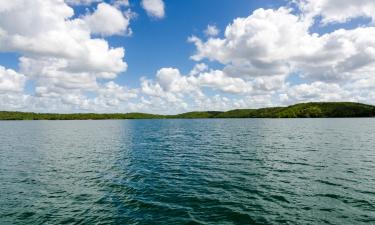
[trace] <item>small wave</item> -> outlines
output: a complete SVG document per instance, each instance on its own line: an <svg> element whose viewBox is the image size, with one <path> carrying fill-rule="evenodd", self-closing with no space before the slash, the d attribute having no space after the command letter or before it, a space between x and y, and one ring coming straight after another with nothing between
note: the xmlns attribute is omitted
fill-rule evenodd
<svg viewBox="0 0 375 225"><path fill-rule="evenodd" d="M314 181L317 182L328 185L333 186L343 186L340 184L331 182L326 180L321 180L319 179Z"/></svg>

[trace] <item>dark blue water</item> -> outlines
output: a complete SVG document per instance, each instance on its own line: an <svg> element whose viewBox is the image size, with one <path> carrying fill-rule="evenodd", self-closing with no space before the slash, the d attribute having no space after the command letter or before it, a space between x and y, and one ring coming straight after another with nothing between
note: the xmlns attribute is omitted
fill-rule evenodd
<svg viewBox="0 0 375 225"><path fill-rule="evenodd" d="M375 119L213 119L209 120L139 120L105 121L24 121L0 122L0 224L214 224L375 224Z"/></svg>

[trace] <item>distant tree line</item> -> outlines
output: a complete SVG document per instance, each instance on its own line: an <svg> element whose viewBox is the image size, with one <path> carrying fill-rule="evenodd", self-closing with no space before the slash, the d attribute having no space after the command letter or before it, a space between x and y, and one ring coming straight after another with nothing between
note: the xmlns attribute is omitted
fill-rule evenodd
<svg viewBox="0 0 375 225"><path fill-rule="evenodd" d="M62 114L54 113L43 113L21 112L0 111L0 120L96 120L119 119L168 119L179 118L183 119L194 118L328 118L351 117L375 117L375 106L358 103L346 102L313 102L309 103L302 103L284 107L275 107L255 109L237 109L224 112L218 111L213 111L191 112L174 115L162 115L142 113L117 113L107 114L85 113Z"/></svg>

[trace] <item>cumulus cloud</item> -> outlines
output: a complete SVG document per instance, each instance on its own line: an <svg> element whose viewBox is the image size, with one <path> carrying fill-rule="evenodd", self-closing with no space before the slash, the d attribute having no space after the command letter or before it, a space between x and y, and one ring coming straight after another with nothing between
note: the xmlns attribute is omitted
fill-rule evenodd
<svg viewBox="0 0 375 225"><path fill-rule="evenodd" d="M295 1L305 14L309 17L322 16L322 24L335 23L343 23L354 18L359 17L364 17L371 18L373 22L375 18L375 5L373 0L344 0L346 1L338 0L299 0Z"/></svg>
<svg viewBox="0 0 375 225"><path fill-rule="evenodd" d="M245 17L235 18L221 34L216 26L208 25L203 37L191 36L188 40L195 45L196 51L191 57L197 64L186 73L175 67L159 68L152 77L140 79L139 87L131 88L116 83L114 79L128 68L124 59L126 50L122 47L111 47L105 37L130 33L131 12L127 0L109 1L105 2L97 0L17 0L0 2L0 51L19 53L19 72L0 66L0 108L35 111L77 111L138 111L164 113L174 113L192 110L225 110L233 108L251 108L310 101L358 101L375 104L375 40L375 28L372 23L350 29L339 29L318 34L311 32L311 28L319 22L321 27L333 23L345 23L353 18L362 17L373 19L375 2L367 0L359 1L293 0L300 9L294 10L286 6L276 9L257 9ZM165 16L163 0L143 0L141 4L150 17L161 18ZM85 15L76 15L70 5L92 5ZM35 87L34 94L26 94L24 88L26 80L32 80Z"/></svg>
<svg viewBox="0 0 375 225"><path fill-rule="evenodd" d="M88 26L92 33L100 34L106 36L118 34L132 33L128 30L130 15L123 15L123 13L115 7L110 5L106 3L99 3L96 10L94 13L87 15L83 18Z"/></svg>
<svg viewBox="0 0 375 225"><path fill-rule="evenodd" d="M197 51L191 58L198 61L205 58L225 64L224 71L231 76L249 77L264 76L287 75L293 72L299 72L310 79L332 81L350 79L362 74L364 70L368 71L374 69L374 42L371 38L374 34L374 27L362 27L351 30L340 29L333 32L321 35L310 33L309 29L312 24L303 17L292 14L290 9L281 8L277 10L267 10L259 9L247 18L237 18L226 28L224 38L211 38L205 42L195 36L188 39L195 44Z"/></svg>
<svg viewBox="0 0 375 225"><path fill-rule="evenodd" d="M281 100L286 103L302 102L311 101L355 101L355 97L351 96L351 92L344 89L337 84L327 83L318 81L310 84L301 84L292 86L287 89L286 93L281 94Z"/></svg>
<svg viewBox="0 0 375 225"><path fill-rule="evenodd" d="M127 69L127 65L124 60L125 52L123 47L112 48L104 38L92 38L92 34L111 35L127 32L129 24L129 18L118 9L106 3L100 3L92 14L88 14L83 17L75 16L73 9L61 0L19 0L15 1L8 1L0 5L0 51L16 52L22 55L19 59L20 72L25 75L19 75L19 80L13 79L13 88L20 87L23 76L35 81L35 96L27 96L27 104L44 106L44 102L53 102L59 105L81 105L77 108L86 108L91 103L84 94L85 90L97 92L102 89L97 79L113 79L120 73ZM15 71L8 71L1 86L10 86L10 75ZM89 3L89 1L75 1L75 3Z"/></svg>
<svg viewBox="0 0 375 225"><path fill-rule="evenodd" d="M195 44L197 51L191 58L199 62L188 75L183 75L176 69L161 69L157 74L155 81L147 80L147 90L157 93L159 97L169 96L172 92L174 97L184 98L177 95L192 90L200 94L195 97L195 102L199 102L213 106L213 102L203 101L201 97L209 98L202 92L203 88L208 88L223 92L242 96L240 101L236 101L236 106L289 104L306 101L358 101L371 102L371 96L374 96L374 80L372 75L375 71L374 42L372 38L374 27L361 27L350 30L341 29L320 35L310 32L310 28L315 22L305 11L298 15L291 9L282 7L278 9L258 9L246 18L237 18L226 27L223 38L214 38L209 35L209 39L205 41L195 36L190 37L189 41ZM222 70L212 70L204 63L200 62L206 59L223 64ZM300 77L305 83L295 85L287 80L291 75ZM353 18L359 15L346 15L346 18ZM224 103L226 99L221 99Z"/></svg>
<svg viewBox="0 0 375 225"><path fill-rule="evenodd" d="M315 47L310 45L315 37L308 34L308 29L310 24L302 20L297 16L290 13L290 9L282 8L277 10L269 9L270 10L259 9L255 11L248 17L235 19L232 24L228 25L225 30L224 38L211 38L205 42L198 38L193 36L189 40L194 43L197 49L196 54L191 58L198 61L206 58L219 62L225 65L228 74L244 76L267 76L278 75L288 73L292 65L290 65L290 59L297 56L302 53L312 51Z"/></svg>
<svg viewBox="0 0 375 225"><path fill-rule="evenodd" d="M208 25L204 32L206 36L217 36L219 34L220 30L214 25Z"/></svg>
<svg viewBox="0 0 375 225"><path fill-rule="evenodd" d="M209 88L219 92L246 96L247 95L260 95L284 88L284 81L285 77L281 76L269 77L258 77L251 79L245 79L238 77L232 77L227 75L224 71L209 69L206 64L197 64L188 75L183 75L177 68L162 68L157 71L155 80L145 79L146 78L141 79L141 89L145 94L170 99L174 99L188 95L196 97L200 97L205 96L202 89Z"/></svg>
<svg viewBox="0 0 375 225"><path fill-rule="evenodd" d="M0 106L0 110L31 110L33 109L29 103L30 103L29 98L30 96L17 93L13 93L1 94L0 92L0 102L1 102Z"/></svg>
<svg viewBox="0 0 375 225"><path fill-rule="evenodd" d="M65 0L66 3L72 5L89 5L97 2L101 2L103 0Z"/></svg>
<svg viewBox="0 0 375 225"><path fill-rule="evenodd" d="M165 15L165 8L163 0L142 0L141 5L146 11L149 16L156 18L163 18Z"/></svg>
<svg viewBox="0 0 375 225"><path fill-rule="evenodd" d="M70 19L73 15L73 9L68 6L61 1L57 0L36 0L34 1L20 0L13 4L12 10L0 11L1 20L0 25L3 35L0 36L0 51L15 51L37 60L52 59L64 60L68 71L73 70L80 71L84 70L101 74L111 74L120 72L126 70L126 63L123 62L124 52L124 48L113 48L109 47L108 42L102 39L97 39L91 38L91 33L89 27L84 20L78 18L74 19Z"/></svg>
<svg viewBox="0 0 375 225"><path fill-rule="evenodd" d="M129 100L138 97L137 93L138 91L134 89L129 89L123 86L121 86L116 83L112 81L110 81L100 86L97 91L97 97L93 99L89 100L89 104L91 107L95 107L94 110L99 111L97 110L102 110L107 108L111 109L116 108L121 108L121 105L125 103Z"/></svg>
<svg viewBox="0 0 375 225"><path fill-rule="evenodd" d="M314 22L308 15L309 11L303 11L301 15L296 14L290 9L282 7L278 9L257 9L250 16L243 18L237 18L225 28L224 38L210 38L206 41L194 36L188 40L196 45L196 52L191 58L199 62L205 59L218 62L223 65L222 72L228 77L238 77L243 79L252 90L250 93L266 91L280 94L284 99L288 96L295 101L318 100L354 100L355 96L364 95L350 89L353 83L368 87L373 85L371 77L375 70L375 48L373 39L375 28L370 26L357 28L349 30L339 29L329 33L319 34L311 33L310 29ZM293 74L298 76L307 83L295 86L286 84L286 80ZM346 19L367 15L363 13L359 14L354 13L345 15ZM358 7L368 4L361 4L350 1L347 6ZM305 1L302 6L307 8L308 4L328 1ZM323 7L318 15L328 15L329 11ZM220 80L221 75L216 75L213 80ZM365 93L370 96L374 89ZM315 96L311 92L320 94ZM332 92L338 93L333 96ZM287 91L289 87L292 91Z"/></svg>
<svg viewBox="0 0 375 225"><path fill-rule="evenodd" d="M351 30L345 30L341 29L328 34L323 35L316 40L316 49L310 54L303 54L298 58L295 59L296 69L301 71L301 73L309 79L335 82L344 81L348 81L366 76L370 73L375 72L375 43L371 36L375 35L375 27L367 27L365 28L358 28Z"/></svg>
<svg viewBox="0 0 375 225"><path fill-rule="evenodd" d="M114 3L114 7L115 5L118 9L119 8L123 6L127 7L130 6L129 1L129 0L115 0Z"/></svg>
<svg viewBox="0 0 375 225"><path fill-rule="evenodd" d="M7 69L1 66L0 67L0 93L9 92L22 92L26 78L23 74L20 74L15 71L11 69Z"/></svg>
<svg viewBox="0 0 375 225"><path fill-rule="evenodd" d="M164 90L168 92L174 92L178 93L190 91L194 91L195 88L194 85L195 82L193 77L185 76L181 75L180 71L178 69L172 68L162 68L157 72L156 77L158 83L162 88Z"/></svg>
<svg viewBox="0 0 375 225"><path fill-rule="evenodd" d="M64 0L68 5L77 6L89 6L95 3L96 3L104 2L104 0ZM129 0L111 0L110 3L111 3L118 8L123 7L128 7L129 5Z"/></svg>

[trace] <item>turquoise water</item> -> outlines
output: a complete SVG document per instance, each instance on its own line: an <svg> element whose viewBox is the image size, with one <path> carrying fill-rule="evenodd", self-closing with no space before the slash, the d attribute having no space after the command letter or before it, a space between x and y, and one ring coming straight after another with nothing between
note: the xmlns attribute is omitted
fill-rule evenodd
<svg viewBox="0 0 375 225"><path fill-rule="evenodd" d="M209 119L205 120L129 120L107 121L0 121L0 224L214 224L375 224L375 119Z"/></svg>

